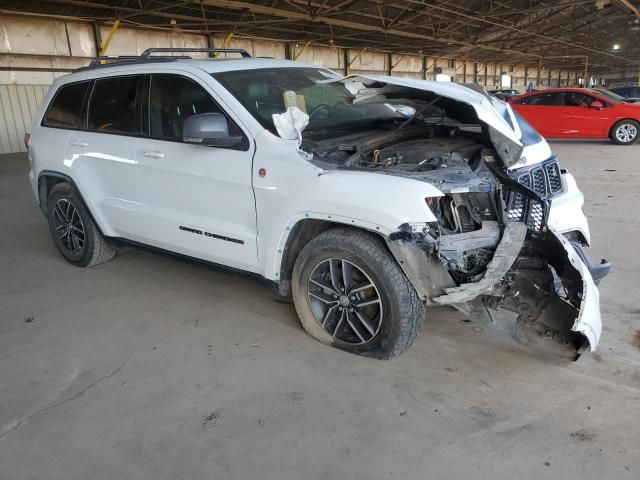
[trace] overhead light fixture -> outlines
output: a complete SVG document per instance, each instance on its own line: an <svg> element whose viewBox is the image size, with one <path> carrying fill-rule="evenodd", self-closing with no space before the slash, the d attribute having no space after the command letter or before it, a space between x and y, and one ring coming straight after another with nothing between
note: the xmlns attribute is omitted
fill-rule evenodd
<svg viewBox="0 0 640 480"><path fill-rule="evenodd" d="M616 44L613 45L613 50L618 50L620 49L620 45L616 43Z"/></svg>

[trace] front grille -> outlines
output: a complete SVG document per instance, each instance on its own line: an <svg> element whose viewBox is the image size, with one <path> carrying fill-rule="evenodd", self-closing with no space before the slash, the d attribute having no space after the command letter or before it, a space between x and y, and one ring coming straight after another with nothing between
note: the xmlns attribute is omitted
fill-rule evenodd
<svg viewBox="0 0 640 480"><path fill-rule="evenodd" d="M537 165L530 169L524 172L520 169L512 173L519 183L532 190L544 199L548 199L554 197L562 191L562 184L560 168L556 157L550 160L541 164Z"/></svg>
<svg viewBox="0 0 640 480"><path fill-rule="evenodd" d="M506 209L506 215L509 220L513 222L524 222L530 230L540 231L545 226L546 212L545 204L541 201L516 190L504 189Z"/></svg>

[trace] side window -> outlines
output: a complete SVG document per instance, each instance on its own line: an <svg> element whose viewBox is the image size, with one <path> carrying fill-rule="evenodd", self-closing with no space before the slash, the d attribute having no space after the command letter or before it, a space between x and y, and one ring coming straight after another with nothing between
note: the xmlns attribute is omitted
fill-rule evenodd
<svg viewBox="0 0 640 480"><path fill-rule="evenodd" d="M149 128L150 136L155 138L172 141L183 142L182 131L185 119L196 114L209 113L218 113L225 114L206 91L197 83L183 76L172 74L153 74L151 78L149 104ZM242 135L240 129L227 117L230 135Z"/></svg>
<svg viewBox="0 0 640 480"><path fill-rule="evenodd" d="M143 75L105 78L96 80L89 104L88 115L88 128L95 131L107 133L132 134L140 134L139 102L137 100L139 87L144 77Z"/></svg>
<svg viewBox="0 0 640 480"><path fill-rule="evenodd" d="M87 81L64 85L58 89L54 97L45 114L42 125L49 127L57 127L74 129L79 127L83 104L91 83Z"/></svg>
<svg viewBox="0 0 640 480"><path fill-rule="evenodd" d="M546 106L560 106L564 105L563 94L560 92L550 92L531 96L529 105Z"/></svg>
<svg viewBox="0 0 640 480"><path fill-rule="evenodd" d="M569 106L586 107L590 106L592 102L596 101L596 98L579 92L571 92L565 94L564 98L564 102L565 106Z"/></svg>

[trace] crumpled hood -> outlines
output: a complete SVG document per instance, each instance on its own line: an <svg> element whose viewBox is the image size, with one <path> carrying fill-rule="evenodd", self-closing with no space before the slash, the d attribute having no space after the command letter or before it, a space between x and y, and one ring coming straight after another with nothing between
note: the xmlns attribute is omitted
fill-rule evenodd
<svg viewBox="0 0 640 480"><path fill-rule="evenodd" d="M488 97L467 87L454 83L372 75L353 75L333 81L342 84L356 97L355 102L384 102L387 94L395 93L406 88L426 91L468 104L474 109L478 117L489 129L489 135L498 154L507 168L518 162L523 150L523 145L514 129L506 122L501 114L496 109ZM382 83L382 86L373 86L377 83Z"/></svg>

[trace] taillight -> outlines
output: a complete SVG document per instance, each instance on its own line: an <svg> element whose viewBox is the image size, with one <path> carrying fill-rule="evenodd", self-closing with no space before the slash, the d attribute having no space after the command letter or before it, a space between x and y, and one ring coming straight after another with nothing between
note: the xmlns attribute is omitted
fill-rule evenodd
<svg viewBox="0 0 640 480"><path fill-rule="evenodd" d="M26 148L28 149L28 146L30 138L30 134L28 132L24 134L24 143Z"/></svg>

